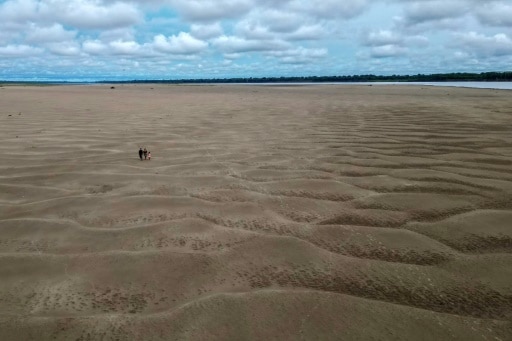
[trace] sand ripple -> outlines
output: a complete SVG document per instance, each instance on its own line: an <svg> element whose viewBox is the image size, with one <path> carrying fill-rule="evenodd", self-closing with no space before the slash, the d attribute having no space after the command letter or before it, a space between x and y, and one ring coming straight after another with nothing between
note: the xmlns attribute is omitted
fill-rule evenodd
<svg viewBox="0 0 512 341"><path fill-rule="evenodd" d="M328 87L126 86L78 87L5 87L0 93L0 152L3 160L0 171L0 339L59 339L63 340L256 339L503 339L512 338L512 228L512 136L509 129L512 102L507 91L409 87ZM140 162L136 155L139 144L151 148L153 161Z"/></svg>

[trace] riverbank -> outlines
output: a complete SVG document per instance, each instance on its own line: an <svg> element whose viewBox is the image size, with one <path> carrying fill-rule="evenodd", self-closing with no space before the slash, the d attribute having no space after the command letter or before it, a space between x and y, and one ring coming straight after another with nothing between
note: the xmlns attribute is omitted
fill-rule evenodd
<svg viewBox="0 0 512 341"><path fill-rule="evenodd" d="M0 91L0 278L0 339L94 339L100 336L111 339L326 339L511 338L511 301L512 189L512 137L509 132L512 99L507 91L418 86L185 86L150 84L111 84L90 86L6 87ZM140 161L138 147L145 147L152 152L152 161Z"/></svg>

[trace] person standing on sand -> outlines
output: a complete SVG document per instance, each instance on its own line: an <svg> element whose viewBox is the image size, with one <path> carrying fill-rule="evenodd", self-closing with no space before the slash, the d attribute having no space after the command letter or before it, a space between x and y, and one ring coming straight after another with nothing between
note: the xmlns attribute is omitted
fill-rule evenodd
<svg viewBox="0 0 512 341"><path fill-rule="evenodd" d="M151 160L151 153L152 152L148 151L148 160Z"/></svg>
<svg viewBox="0 0 512 341"><path fill-rule="evenodd" d="M142 155L143 157L143 152L142 147L140 147L139 151L139 155L141 162L143 160Z"/></svg>
<svg viewBox="0 0 512 341"><path fill-rule="evenodd" d="M146 148L145 147L143 153L144 155L144 159L147 159L147 156L148 152Z"/></svg>

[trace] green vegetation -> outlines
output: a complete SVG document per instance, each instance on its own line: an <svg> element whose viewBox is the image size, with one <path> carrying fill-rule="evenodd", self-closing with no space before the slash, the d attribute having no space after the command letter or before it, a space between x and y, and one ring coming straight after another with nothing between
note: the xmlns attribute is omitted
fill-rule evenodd
<svg viewBox="0 0 512 341"><path fill-rule="evenodd" d="M338 76L318 76L296 77L287 77L235 78L190 79L170 80L142 80L120 81L104 81L98 83L161 83L176 84L199 83L292 83L311 82L315 83L328 82L436 82L459 81L512 81L512 72L486 72L484 73L456 73L434 74L400 75L381 76L372 74L366 75Z"/></svg>
<svg viewBox="0 0 512 341"><path fill-rule="evenodd" d="M107 80L95 82L41 81L4 81L0 80L0 87L7 86L42 86L66 84L109 83L107 84L149 83L174 84L228 83L311 83L344 82L352 83L363 82L458 82L462 81L493 82L512 82L512 71L506 72L461 73L420 74L414 75L375 75L371 74L363 75L335 76L314 76L264 77L255 78L251 77L245 78L241 77L237 78L213 78L191 79L173 79L121 80Z"/></svg>
<svg viewBox="0 0 512 341"><path fill-rule="evenodd" d="M11 86L44 86L57 85L58 83L51 82L31 81L0 81L0 87Z"/></svg>

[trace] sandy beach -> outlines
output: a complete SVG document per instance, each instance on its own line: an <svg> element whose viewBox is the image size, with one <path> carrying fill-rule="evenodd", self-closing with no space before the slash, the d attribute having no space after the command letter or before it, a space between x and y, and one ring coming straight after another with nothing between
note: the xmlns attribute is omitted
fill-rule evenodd
<svg viewBox="0 0 512 341"><path fill-rule="evenodd" d="M79 86L1 86L0 95L0 340L447 340L512 340L512 91L418 86L341 86L115 85ZM138 159L140 145L152 152L152 161Z"/></svg>

